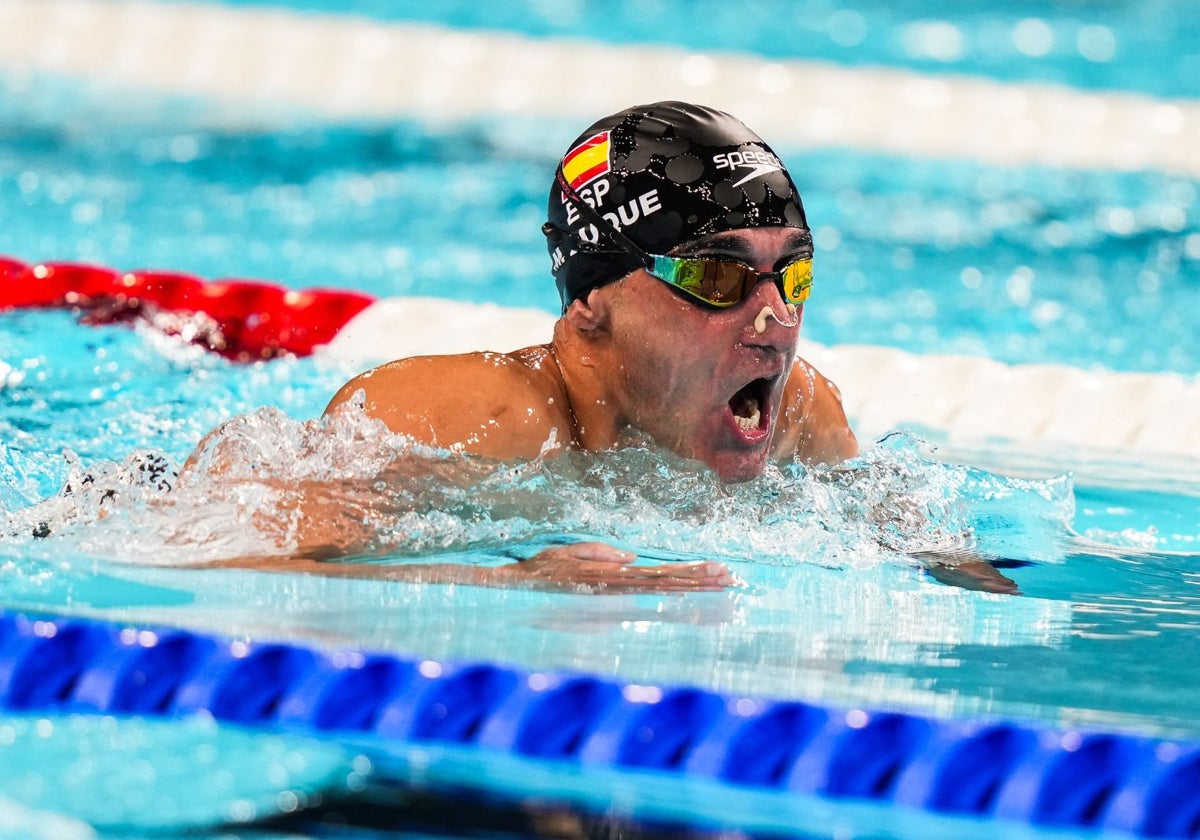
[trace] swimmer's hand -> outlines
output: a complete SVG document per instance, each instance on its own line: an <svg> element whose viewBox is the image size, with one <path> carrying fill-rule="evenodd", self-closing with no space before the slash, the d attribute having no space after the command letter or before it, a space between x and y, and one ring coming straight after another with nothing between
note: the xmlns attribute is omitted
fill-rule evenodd
<svg viewBox="0 0 1200 840"><path fill-rule="evenodd" d="M723 564L709 561L655 565L634 565L636 554L599 542L582 542L548 548L529 558L513 564L476 570L488 574L491 580L479 581L485 585L525 587L544 590L589 592L599 594L618 594L642 592L670 592L713 591L739 585L740 581Z"/></svg>
<svg viewBox="0 0 1200 840"><path fill-rule="evenodd" d="M947 551L928 551L912 552L912 556L921 561L928 573L941 583L970 590L1012 595L1022 594L1016 582L1004 575L984 559L968 552L951 550Z"/></svg>

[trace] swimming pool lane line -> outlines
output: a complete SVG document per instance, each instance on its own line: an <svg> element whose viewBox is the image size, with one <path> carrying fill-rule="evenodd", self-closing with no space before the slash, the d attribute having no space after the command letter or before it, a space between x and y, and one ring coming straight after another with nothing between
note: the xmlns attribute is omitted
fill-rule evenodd
<svg viewBox="0 0 1200 840"><path fill-rule="evenodd" d="M526 760L627 770L835 800L879 802L944 814L1074 829L1106 829L1153 837L1194 837L1200 817L1200 741L1147 738L1111 732L1048 728L1032 722L942 720L909 713L839 708L726 694L686 687L637 685L584 674L530 671L484 662L440 662L358 651L325 652L293 644L244 642L167 627L137 627L77 618L39 617L0 611L0 708L13 713L93 714L179 718L203 713L225 723L271 731L293 731L330 739L372 738L384 745L437 744L502 753Z"/></svg>
<svg viewBox="0 0 1200 840"><path fill-rule="evenodd" d="M974 160L1003 165L1030 164L1121 170L1154 169L1200 177L1200 102L1119 92L1082 91L1046 83L1020 84L886 68L852 68L826 62L770 59L726 53L704 53L662 45L620 46L578 39L530 37L422 24L380 22L361 17L199 3L164 4L142 0L8 0L0 5L0 69L45 71L89 81L183 96L198 96L236 108L226 117L238 126L279 118L288 109L331 120L419 117L437 122L486 116L577 118L583 124L636 102L686 98L731 110L778 146L841 147L890 154Z"/></svg>
<svg viewBox="0 0 1200 840"><path fill-rule="evenodd" d="M1024 446L1069 447L1071 451L1155 461L1173 460L1166 473L1191 473L1200 463L1200 376L1088 371L1064 365L1034 364L1012 365L977 357L909 353L898 349L860 345L825 346L802 340L799 354L839 386L847 412L861 439L870 441L902 427L944 436L950 445L969 446L998 441ZM74 306L90 312L89 320L117 322L138 316L145 302L172 313L202 312L212 329L197 331L195 342L236 361L256 361L286 354L303 355L319 352L359 371L404 356L489 350L503 352L550 339L555 316L543 311L425 298L376 299L360 292L324 289L290 291L273 283L233 280L210 282L194 276L162 271L123 272L106 267L65 263L30 264L0 255L0 309L29 306Z"/></svg>

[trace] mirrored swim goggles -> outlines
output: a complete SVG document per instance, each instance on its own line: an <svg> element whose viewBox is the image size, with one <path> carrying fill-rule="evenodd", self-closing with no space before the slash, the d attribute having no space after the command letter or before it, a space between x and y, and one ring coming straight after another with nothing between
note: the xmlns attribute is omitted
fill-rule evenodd
<svg viewBox="0 0 1200 840"><path fill-rule="evenodd" d="M651 262L646 268L647 273L708 305L723 308L738 304L750 295L761 280L769 279L776 283L785 302L798 306L806 301L810 294L812 283L812 258L806 257L795 259L778 271L761 272L737 260L694 257L676 257L644 254Z"/></svg>
<svg viewBox="0 0 1200 840"><path fill-rule="evenodd" d="M726 258L698 257L675 257L648 253L610 224L569 186L560 168L558 175L559 185L566 197L573 202L583 218L594 225L627 253L639 261L647 273L705 305L720 308L734 306L749 297L760 281L769 279L777 285L785 302L799 307L810 297L812 282L812 257L797 258L777 271L761 272L738 260ZM542 230L548 235L563 235L562 231L547 223Z"/></svg>

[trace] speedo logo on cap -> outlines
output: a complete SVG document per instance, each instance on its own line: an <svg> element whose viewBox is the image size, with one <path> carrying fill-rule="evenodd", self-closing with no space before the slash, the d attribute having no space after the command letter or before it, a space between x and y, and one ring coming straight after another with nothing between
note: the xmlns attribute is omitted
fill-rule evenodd
<svg viewBox="0 0 1200 840"><path fill-rule="evenodd" d="M572 189L577 191L597 178L608 173L610 169L609 158L609 140L610 132L606 130L587 138L566 153L562 163L563 175Z"/></svg>
<svg viewBox="0 0 1200 840"><path fill-rule="evenodd" d="M755 178L774 172L783 171L783 165L779 158L769 152L757 150L746 150L716 154L712 159L717 170L727 169L734 170L749 170L743 177L731 185L737 187Z"/></svg>

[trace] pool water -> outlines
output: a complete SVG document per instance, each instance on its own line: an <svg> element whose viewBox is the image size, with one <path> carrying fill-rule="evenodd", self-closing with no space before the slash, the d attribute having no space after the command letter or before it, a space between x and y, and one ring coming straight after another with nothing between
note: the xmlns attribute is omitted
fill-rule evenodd
<svg viewBox="0 0 1200 840"><path fill-rule="evenodd" d="M311 427L333 391L357 370L333 353L238 366L142 327L86 327L66 310L0 313L0 608L189 628L232 637L586 672L640 682L962 718L1006 718L1195 740L1200 660L1200 453L1179 453L1154 470L1123 457L1103 465L999 442L964 460L913 434L871 441L846 473L787 465L743 486L722 487L710 473L650 448L481 469L446 453L420 451L357 418ZM0 252L24 260L72 260L364 290L381 297L424 295L556 311L541 234L547 174L581 125L569 117L484 115L451 122L415 115L335 123L285 109L253 117L192 99L0 66ZM778 147L801 186L816 239L818 279L804 334L824 344L870 343L909 351L1195 377L1200 368L1195 299L1200 289L1200 190L1191 174L898 158L867 149ZM367 775L361 745L187 723L13 715L0 719L4 763L0 807L28 837L167 832L291 813L316 792L345 792L350 776L423 778L434 788L487 787L518 798L509 776L530 792L620 814L822 836L961 836L979 827L851 804L752 796L589 770L566 779L498 757L416 750ZM1125 89L1165 97L1194 97L1193 17L1177 2L1117 6L1112 20L1090 20L1074 5L995 10L820 5L826 39L789 38L785 55ZM504 563L558 541L599 536L637 550L646 561L719 557L745 584L723 593L597 597L182 567L280 538L260 525L279 509L278 487L314 476L367 488L388 460L406 465L384 498L347 497L378 532L378 562ZM771 27L727 27L715 13L669 37L660 22L686 11L670 1L646 15L629 5L611 7L622 34L599 28L596 39L659 41L780 58ZM150 457L179 467L211 428L242 415L234 440L267 465L230 481L209 477L168 492L138 468ZM451 25L590 37L598 6L455 4L438 19ZM905 553L930 547L975 549L1000 559L1023 597L970 592L933 582ZM351 10L367 19L424 19L425 9L361 2ZM144 801L112 796L113 755L132 768ZM773 6L764 21L788 16L818 25L814 3ZM332 4L291 3L328 14Z"/></svg>
<svg viewBox="0 0 1200 840"><path fill-rule="evenodd" d="M79 260L129 269L159 266L209 277L265 277L288 285L356 288L379 296L430 295L461 301L490 301L554 311L558 305L539 228L545 212L546 174L581 127L578 121L485 119L444 127L403 120L379 124L313 124L290 114L284 124L235 132L170 100L142 95L132 115L113 107L107 95L41 78L0 103L0 116L16 129L6 138L0 200L15 209L0 232L0 252L28 260ZM1191 312L1200 266L1200 191L1195 177L1153 171L1124 173L1032 166L1015 170L965 161L913 160L898 168L892 157L855 151L780 148L804 195L816 240L818 276L805 336L827 344L866 343L926 352L964 353L1012 363L1053 362L1123 371L1193 373L1200 368L1200 339Z"/></svg>

